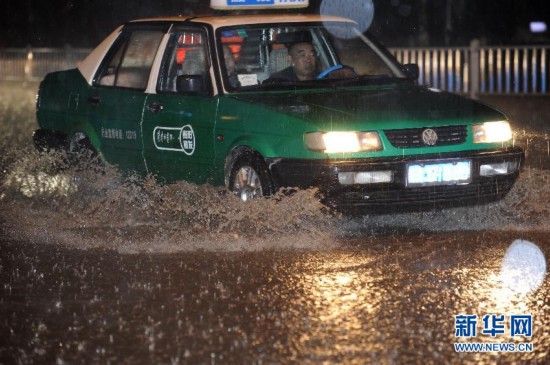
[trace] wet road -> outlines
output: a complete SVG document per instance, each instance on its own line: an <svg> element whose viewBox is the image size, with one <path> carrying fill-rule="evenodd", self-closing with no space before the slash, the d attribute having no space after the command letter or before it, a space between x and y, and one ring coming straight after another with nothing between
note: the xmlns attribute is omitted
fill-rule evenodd
<svg viewBox="0 0 550 365"><path fill-rule="evenodd" d="M486 232L392 234L345 239L336 250L277 250L254 252L194 252L163 254L121 254L107 249L79 250L53 245L6 240L2 244L0 270L3 286L0 291L0 363L223 364L338 363L462 363L527 361L533 363L548 363L550 347L550 285L546 279L539 288L528 294L516 294L508 289L500 274L504 255L509 245L518 238L530 240L538 245L547 258L550 254L550 239L547 232L490 231ZM531 314L533 318L532 337L510 336L506 322L506 333L495 336L483 335L481 317L486 314ZM531 343L534 351L523 353L494 352L486 353L456 353L454 342ZM477 337L456 338L455 314L478 315Z"/></svg>

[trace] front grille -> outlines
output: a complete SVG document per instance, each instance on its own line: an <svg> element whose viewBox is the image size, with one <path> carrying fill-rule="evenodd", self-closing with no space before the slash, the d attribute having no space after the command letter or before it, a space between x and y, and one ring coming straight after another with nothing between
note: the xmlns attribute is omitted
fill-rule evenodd
<svg viewBox="0 0 550 365"><path fill-rule="evenodd" d="M433 147L426 145L423 141L422 136L422 132L429 128L410 128L408 129L384 130L384 133L392 145L397 148L429 147ZM428 129L431 129L437 133L438 138L436 144L432 146L442 146L459 144L465 142L467 135L467 129L465 125L459 125L455 126L431 127Z"/></svg>
<svg viewBox="0 0 550 365"><path fill-rule="evenodd" d="M466 185L457 185L409 188L403 188L389 187L388 189L370 190L366 188L346 191L334 196L330 196L327 202L330 205L336 205L344 210L354 210L368 212L384 211L388 212L418 210L429 208L439 208L483 203L503 198L512 188L517 174Z"/></svg>

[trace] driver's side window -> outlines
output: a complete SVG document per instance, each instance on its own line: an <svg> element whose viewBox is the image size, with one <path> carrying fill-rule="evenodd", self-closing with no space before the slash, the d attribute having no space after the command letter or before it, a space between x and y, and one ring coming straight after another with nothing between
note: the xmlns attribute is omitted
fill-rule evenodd
<svg viewBox="0 0 550 365"><path fill-rule="evenodd" d="M159 77L157 90L160 92L166 92L173 93L178 92L178 81L183 77L193 78L200 81L206 88L209 83L209 69L210 65L209 61L206 37L205 33L199 30L193 30L186 29L182 30L176 30L172 32L163 60L162 66Z"/></svg>

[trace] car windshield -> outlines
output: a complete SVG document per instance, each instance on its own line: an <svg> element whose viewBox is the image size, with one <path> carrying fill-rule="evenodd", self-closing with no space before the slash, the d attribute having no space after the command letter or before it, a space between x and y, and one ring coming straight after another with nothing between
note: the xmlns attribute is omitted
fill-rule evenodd
<svg viewBox="0 0 550 365"><path fill-rule="evenodd" d="M293 88L297 86L320 86L330 84L335 80L352 83L363 83L375 80L406 77L392 56L377 45L372 39L356 30L353 23L338 22L322 23L307 25L302 24L252 25L220 28L217 32L217 40L219 51L223 56L221 62L225 88L232 91L268 87L276 85L281 88Z"/></svg>

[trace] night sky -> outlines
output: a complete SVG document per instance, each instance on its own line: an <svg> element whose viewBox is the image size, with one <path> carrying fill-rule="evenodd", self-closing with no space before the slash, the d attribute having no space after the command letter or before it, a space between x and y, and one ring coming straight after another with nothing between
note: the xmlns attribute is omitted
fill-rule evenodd
<svg viewBox="0 0 550 365"><path fill-rule="evenodd" d="M550 33L535 34L529 33L529 22L535 20L544 21L550 25L550 0L373 0L375 7L374 21L370 29L388 46L464 46L477 37L484 44L494 45L507 44L550 44ZM135 18L169 15L197 15L211 12L207 0L0 0L0 47L61 47L68 45L75 47L94 47L118 25ZM320 0L310 0L310 8L301 12L318 12ZM353 2L360 0L347 0Z"/></svg>

